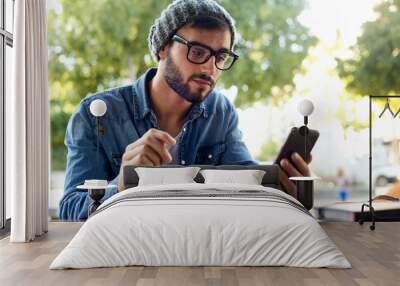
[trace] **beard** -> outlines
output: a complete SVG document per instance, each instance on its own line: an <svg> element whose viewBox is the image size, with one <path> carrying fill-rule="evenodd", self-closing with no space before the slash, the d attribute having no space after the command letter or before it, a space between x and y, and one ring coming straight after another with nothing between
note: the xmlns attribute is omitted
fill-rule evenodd
<svg viewBox="0 0 400 286"><path fill-rule="evenodd" d="M188 101L192 103L199 103L203 101L213 89L215 85L214 80L209 76L205 74L194 74L184 83L183 77L179 70L177 65L173 61L169 55L168 55L166 59L165 66L165 74L164 78L169 87L176 92L179 96ZM191 92L189 82L194 79L200 79L206 81L210 83L210 87L207 92L207 88L200 87Z"/></svg>

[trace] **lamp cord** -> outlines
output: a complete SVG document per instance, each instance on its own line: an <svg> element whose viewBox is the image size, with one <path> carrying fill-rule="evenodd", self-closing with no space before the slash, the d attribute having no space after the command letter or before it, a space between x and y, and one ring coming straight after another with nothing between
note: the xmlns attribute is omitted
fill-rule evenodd
<svg viewBox="0 0 400 286"><path fill-rule="evenodd" d="M306 116L304 116L304 127L305 125L304 134L304 160L307 161L307 143L308 127L307 128L308 121L308 117Z"/></svg>
<svg viewBox="0 0 400 286"><path fill-rule="evenodd" d="M99 121L99 117L96 117L96 135L97 139L96 140L97 144L96 149L96 159L98 165L99 162L99 142L100 130L99 126L100 122Z"/></svg>

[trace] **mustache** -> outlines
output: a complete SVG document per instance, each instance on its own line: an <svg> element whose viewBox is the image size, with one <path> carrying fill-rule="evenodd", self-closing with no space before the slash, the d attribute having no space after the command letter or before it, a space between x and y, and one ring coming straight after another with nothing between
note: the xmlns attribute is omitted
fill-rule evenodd
<svg viewBox="0 0 400 286"><path fill-rule="evenodd" d="M203 80L209 82L211 87L214 87L215 86L215 82L211 77L206 74L194 74L196 75L192 75L189 79L190 80L198 79Z"/></svg>

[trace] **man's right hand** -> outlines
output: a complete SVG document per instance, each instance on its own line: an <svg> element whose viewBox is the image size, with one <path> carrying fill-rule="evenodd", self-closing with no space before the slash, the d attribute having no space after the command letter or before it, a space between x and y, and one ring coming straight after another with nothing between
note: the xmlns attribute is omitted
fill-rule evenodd
<svg viewBox="0 0 400 286"><path fill-rule="evenodd" d="M166 132L156 129L152 128L145 133L141 138L130 144L126 148L125 152L122 157L121 161L121 165L119 173L118 184L118 192L123 191L123 170L124 166L131 165L142 165L157 166L163 164L167 164L172 161L172 157L168 149L168 146L173 146L176 144L176 140Z"/></svg>

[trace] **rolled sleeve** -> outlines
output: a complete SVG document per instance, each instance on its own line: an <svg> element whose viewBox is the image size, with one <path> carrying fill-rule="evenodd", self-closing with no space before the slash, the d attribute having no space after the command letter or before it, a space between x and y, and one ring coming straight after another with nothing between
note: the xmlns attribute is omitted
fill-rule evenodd
<svg viewBox="0 0 400 286"><path fill-rule="evenodd" d="M66 174L64 186L64 195L60 203L60 211L59 215L61 220L82 220L87 218L89 205L94 201L89 196L87 192L83 192L75 187L84 183L85 179L96 179L111 180L108 177L110 166L103 149L99 145L99 153L97 158L97 147L94 121L90 116L85 101L82 101L76 112L69 121L64 142L68 150ZM100 202L102 202L116 193L116 187L111 188L107 188L105 195Z"/></svg>

